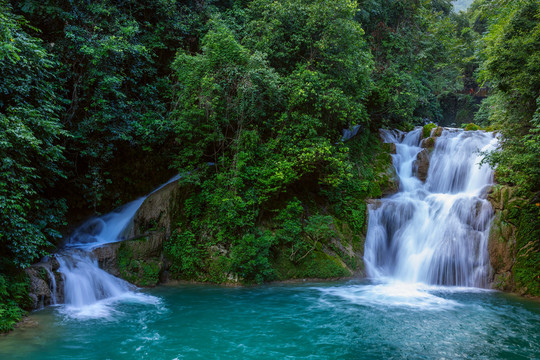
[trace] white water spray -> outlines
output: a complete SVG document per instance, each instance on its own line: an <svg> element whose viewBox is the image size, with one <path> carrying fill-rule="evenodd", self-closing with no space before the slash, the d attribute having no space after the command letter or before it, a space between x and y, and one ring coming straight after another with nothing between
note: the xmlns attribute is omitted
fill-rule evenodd
<svg viewBox="0 0 540 360"><path fill-rule="evenodd" d="M490 203L486 200L487 190L493 179L493 170L486 164L480 166L481 156L479 152L495 149L497 140L493 134L477 131L466 131L446 128L437 140L431 158L426 182L422 183L413 173L413 166L421 147L421 128L408 133L384 131L382 135L384 140L396 144L396 153L392 158L400 183L399 192L369 207L369 221L365 249L365 262L369 276L375 279L388 279L408 283L422 283L432 285L446 285L470 287L487 287L490 268L487 244L490 224L493 212Z"/></svg>

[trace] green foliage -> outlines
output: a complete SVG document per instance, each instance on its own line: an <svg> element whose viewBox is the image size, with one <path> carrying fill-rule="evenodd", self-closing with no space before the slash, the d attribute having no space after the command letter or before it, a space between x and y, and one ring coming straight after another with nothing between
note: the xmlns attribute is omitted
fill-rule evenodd
<svg viewBox="0 0 540 360"><path fill-rule="evenodd" d="M540 7L538 1L530 0L503 2L496 0L484 0L475 2L474 15L479 19L483 19L485 31L481 41L480 65L479 79L494 88L490 97L484 101L476 118L483 124L489 123L500 130L500 149L487 155L486 160L496 168L497 182L516 186L515 196L523 199L516 202L509 211L508 220L516 226L516 256L513 273L517 287L529 294L538 296L540 292L540 236L538 225L540 218L540 85Z"/></svg>
<svg viewBox="0 0 540 360"><path fill-rule="evenodd" d="M132 197L119 182L131 181L137 195L148 191L150 187L162 179L155 171L166 171L171 162L174 139L168 115L171 106L172 86L170 65L179 46L192 47L205 21L206 6L173 1L92 1L24 0L13 2L16 10L28 18L36 28L41 30L50 50L62 64L58 81L63 89L57 92L66 98L66 111L59 114L66 128L72 135L66 145L69 149L65 167L70 178L62 189L74 207L88 214L88 207L95 212L109 209L114 204L125 202ZM141 157L153 163L152 171L138 164ZM133 167L137 167L137 174L133 175Z"/></svg>
<svg viewBox="0 0 540 360"><path fill-rule="evenodd" d="M143 238L138 240L132 240L128 242L123 242L118 249L116 261L121 278L138 286L155 286L159 282L159 278L161 267L161 263L159 259L148 256L148 254L144 254L137 250L137 242L146 242L148 239Z"/></svg>
<svg viewBox="0 0 540 360"><path fill-rule="evenodd" d="M514 278L516 282L517 287L526 291L526 293L535 296L540 296L540 228L537 226L540 221L540 207L538 203L523 203L514 216L518 226L518 231L516 235L516 246L517 250L516 261L513 267Z"/></svg>
<svg viewBox="0 0 540 360"><path fill-rule="evenodd" d="M0 1L0 71L2 75L0 86L0 185L0 253L19 267L26 267L39 257L43 256L59 236L57 229L61 226L65 207L64 202L51 196L51 189L57 181L64 176L60 165L64 160L62 142L66 135L57 116L60 111L58 89L55 83L57 62L44 48L40 40L29 35L25 30L28 25L24 19L13 14L11 8L5 1Z"/></svg>
<svg viewBox="0 0 540 360"><path fill-rule="evenodd" d="M483 81L489 81L496 90L482 110L482 117L487 119L501 130L501 151L494 152L488 156L488 161L493 165L497 165L497 177L500 182L516 185L529 197L534 197L540 190L540 73L540 27L538 19L540 18L540 5L535 1L525 1L506 5L497 10L493 18L495 20L482 40L485 47L480 75ZM491 7L484 11L494 11Z"/></svg>
<svg viewBox="0 0 540 360"><path fill-rule="evenodd" d="M198 279L204 267L205 255L205 249L198 243L194 234L189 231L176 230L165 245L165 253L168 259L170 259L172 263L170 271L177 276L186 279Z"/></svg>
<svg viewBox="0 0 540 360"><path fill-rule="evenodd" d="M30 304L29 303L28 290L29 286L28 279L22 271L16 271L9 274L0 274L0 333L8 332L13 329L13 327L27 312L23 309L28 309Z"/></svg>
<svg viewBox="0 0 540 360"><path fill-rule="evenodd" d="M273 208L279 196L296 187L334 187L350 176L350 166L347 156L348 148L339 142L341 129L366 119L363 101L369 90L369 70L371 60L362 37L363 32L354 19L357 10L354 3L347 1L333 2L330 8L324 4L300 1L279 4L268 1L250 2L248 12L233 13L229 18L216 17L209 23L209 30L202 40L201 54L179 51L173 64L178 80L177 104L172 117L178 140L182 145L177 162L184 183L196 186L196 193L186 201L185 217L178 226L193 234L186 246L185 236L171 240L169 255L181 263L194 257L199 271L188 276L200 280L209 277L211 264L201 262L217 247L228 253L230 272L249 282L260 282L273 278L272 261L273 249L284 247L288 249L291 261L298 262L313 250L316 240L308 240L306 228L301 219L294 217L304 212L298 200ZM258 231L259 216L276 210L276 221L284 225L273 235ZM289 30L303 28L302 35L287 43ZM188 244L196 244L195 256L184 254L182 249L194 249ZM186 276L191 266L179 265L178 272ZM269 16L276 16L280 21L271 21ZM308 228L315 237L315 228Z"/></svg>
<svg viewBox="0 0 540 360"><path fill-rule="evenodd" d="M368 108L372 119L383 125L398 127L405 122L421 123L424 117L438 122L442 117L439 97L451 92L459 90L462 84L459 78L460 74L453 55L459 46L459 40L454 36L456 25L449 17L450 2L374 0L359 1L362 9L360 20L366 31L376 65L372 76L375 86L369 99Z"/></svg>
<svg viewBox="0 0 540 360"><path fill-rule="evenodd" d="M293 199L283 208L275 218L275 219L280 225L275 233L277 238L285 247L290 248L289 256L289 260L296 264L298 262L307 254L311 247L309 243L305 241L303 231L303 224L302 219L304 212L301 202L296 198Z"/></svg>
<svg viewBox="0 0 540 360"><path fill-rule="evenodd" d="M231 270L240 276L244 281L260 283L275 279L275 274L269 259L271 246L275 243L275 238L268 231L258 236L254 234L247 234L233 244L231 251Z"/></svg>

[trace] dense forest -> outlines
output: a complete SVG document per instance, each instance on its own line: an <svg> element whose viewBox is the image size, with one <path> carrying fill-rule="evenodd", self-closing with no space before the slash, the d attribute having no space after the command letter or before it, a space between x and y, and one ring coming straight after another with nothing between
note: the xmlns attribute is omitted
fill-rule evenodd
<svg viewBox="0 0 540 360"><path fill-rule="evenodd" d="M500 150L486 155L485 161L497 167L497 183L514 186L519 199L506 218L518 227L517 242L519 261L515 279L527 285L530 294L540 295L540 20L540 3L536 0L475 0L467 11L455 12L451 0L283 0L155 0L70 0L0 0L0 297L0 330L10 327L25 312L27 284L22 270L54 250L70 227L93 214L102 213L143 194L177 172L190 192L185 201L185 218L165 248L182 278L215 281L203 255L216 245L227 248L229 256L220 264L254 283L276 278L271 262L282 251L295 263L302 262L328 228L329 215L310 211L308 199L315 198L358 229L364 227L365 198L380 196L373 157L379 146L378 128L408 129L429 123L458 127L471 123L500 133ZM354 143L343 140L343 129L359 129Z"/></svg>

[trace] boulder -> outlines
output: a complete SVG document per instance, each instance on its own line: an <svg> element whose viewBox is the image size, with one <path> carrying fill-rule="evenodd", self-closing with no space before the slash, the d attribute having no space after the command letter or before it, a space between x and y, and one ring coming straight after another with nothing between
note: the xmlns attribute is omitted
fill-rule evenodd
<svg viewBox="0 0 540 360"><path fill-rule="evenodd" d="M495 213L490 230L488 242L488 250L493 271L493 278L492 287L505 291L522 292L524 289L519 289L514 280L514 267L518 250L517 247L517 228L509 219L509 211L519 199L514 196L514 192L511 187L497 185L492 187L488 192L488 199Z"/></svg>
<svg viewBox="0 0 540 360"><path fill-rule="evenodd" d="M498 289L506 291L512 291L515 287L513 280L512 269L515 262L516 252L516 237L515 239L516 229L512 225L504 221L504 217L501 211L497 211L493 219L492 225L489 233L488 248L489 255L494 277L492 286Z"/></svg>
<svg viewBox="0 0 540 360"><path fill-rule="evenodd" d="M423 150L419 152L416 159L413 164L413 174L424 183L427 178L428 172L430 162L428 150L424 149Z"/></svg>
<svg viewBox="0 0 540 360"><path fill-rule="evenodd" d="M93 250L93 254L97 259L100 267L110 273L138 286L156 286L163 277L165 259L163 253L164 242L170 237L180 215L181 209L187 193L186 188L182 186L176 181L149 195L136 213L128 231L128 239L121 242L108 244Z"/></svg>
<svg viewBox="0 0 540 360"><path fill-rule="evenodd" d="M425 149L433 149L435 145L436 138L432 137L428 137L428 138L423 139L421 143L421 147Z"/></svg>
<svg viewBox="0 0 540 360"><path fill-rule="evenodd" d="M433 130L432 129L431 136L432 137L437 137L441 136L443 131L443 127L438 126L438 127Z"/></svg>
<svg viewBox="0 0 540 360"><path fill-rule="evenodd" d="M33 265L25 270L26 275L28 276L30 281L29 296L32 300L34 309L38 309L48 305L54 304L54 299L58 303L63 302L63 283L61 275L60 273L50 271L55 265L58 269L58 262L53 258L45 258L42 262ZM56 285L56 289L53 283L53 279ZM54 275L54 279L50 278Z"/></svg>

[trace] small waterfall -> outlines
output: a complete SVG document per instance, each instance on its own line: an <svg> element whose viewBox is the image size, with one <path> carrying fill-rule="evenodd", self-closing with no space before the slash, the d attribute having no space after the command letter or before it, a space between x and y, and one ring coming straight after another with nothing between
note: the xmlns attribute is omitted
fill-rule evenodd
<svg viewBox="0 0 540 360"><path fill-rule="evenodd" d="M479 131L466 131L455 129L445 129L440 137L436 139L435 147L430 157L430 163L425 184L414 175L415 161L421 150L421 128L408 133L393 131L383 131L382 136L385 141L396 143L396 153L392 158L400 183L399 192L369 207L369 220L364 257L369 276L376 279L388 278L409 283L423 283L431 285L449 285L471 287L487 287L490 268L487 244L490 224L493 212L490 203L486 200L487 190L493 179L493 170L487 165L479 165L482 157L478 152L494 149L498 141L493 134Z"/></svg>
<svg viewBox="0 0 540 360"><path fill-rule="evenodd" d="M64 249L55 255L60 265L58 271L62 274L64 281L64 302L71 310L76 309L77 315L90 316L101 316L107 313L102 307L97 306L95 311L87 311L103 299L113 299L133 295L134 286L125 281L114 276L99 268L97 260L92 258L91 251L95 248L106 244L123 240L125 234L137 211L147 197L167 185L179 179L179 176L175 176L157 188L147 195L129 203L109 213L99 217L91 218L76 229L69 238L65 245Z"/></svg>
<svg viewBox="0 0 540 360"><path fill-rule="evenodd" d="M45 266L46 267L43 267L46 271L48 275L50 281L51 299L51 301L50 299L52 305L56 305L57 303L57 296L56 298L57 288L56 279L53 273L50 268Z"/></svg>
<svg viewBox="0 0 540 360"><path fill-rule="evenodd" d="M82 252L72 252L56 257L60 265L59 271L64 275L65 303L75 307L82 307L94 304L99 300L109 298L116 297L135 289L135 287L121 279L115 277L103 270L99 268L96 260L91 258L87 253Z"/></svg>

